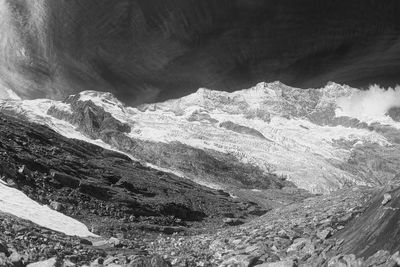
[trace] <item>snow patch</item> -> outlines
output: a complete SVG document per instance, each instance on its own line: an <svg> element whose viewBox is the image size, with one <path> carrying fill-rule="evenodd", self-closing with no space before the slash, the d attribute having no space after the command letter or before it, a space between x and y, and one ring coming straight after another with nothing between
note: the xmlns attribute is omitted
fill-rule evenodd
<svg viewBox="0 0 400 267"><path fill-rule="evenodd" d="M23 193L13 188L9 187L2 182L0 182L0 211L11 214L18 217L32 222L43 227L56 231L64 233L71 236L89 237L90 236L94 237L97 236L90 232L86 226L78 221L56 211L51 209L47 206L43 206L31 199Z"/></svg>

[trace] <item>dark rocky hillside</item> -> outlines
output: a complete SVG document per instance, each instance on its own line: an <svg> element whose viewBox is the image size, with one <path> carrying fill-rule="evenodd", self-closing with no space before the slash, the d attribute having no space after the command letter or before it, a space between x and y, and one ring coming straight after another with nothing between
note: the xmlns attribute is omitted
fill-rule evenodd
<svg viewBox="0 0 400 267"><path fill-rule="evenodd" d="M98 233L112 235L114 225L101 224L100 222L109 220L116 223L122 222L134 228L151 230L171 233L175 231L181 231L189 223L207 220L222 221L226 214L230 214L235 217L248 216L250 211L262 210L255 204L232 200L227 192L212 190L171 174L148 168L122 154L104 149L82 141L64 138L46 127L26 122L1 114L0 123L0 173L5 181L21 190L35 200L44 204L55 205L60 202L59 210L66 214L79 219L94 227Z"/></svg>

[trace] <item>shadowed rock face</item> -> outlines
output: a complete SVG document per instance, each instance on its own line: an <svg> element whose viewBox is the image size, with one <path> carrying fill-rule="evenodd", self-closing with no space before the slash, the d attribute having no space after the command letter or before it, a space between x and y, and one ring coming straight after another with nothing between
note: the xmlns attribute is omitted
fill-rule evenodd
<svg viewBox="0 0 400 267"><path fill-rule="evenodd" d="M113 117L110 113L106 112L101 108L97 106L91 101L76 101L67 99L67 103L71 103L71 106L75 113L72 115L71 113L65 112L59 110L53 106L48 110L48 114L58 118L63 119L77 126L77 129L85 133L89 137L93 139L102 139L105 135L110 134L110 132L124 133L128 133L132 130L130 126L119 121Z"/></svg>
<svg viewBox="0 0 400 267"><path fill-rule="evenodd" d="M336 237L339 239L344 239L342 251L355 254L360 257L365 257L367 258L372 255L378 250L386 250L394 253L400 249L399 238L400 234L399 223L400 213L399 209L400 201L400 189L397 187L396 189L379 193L366 206L368 207L363 214L352 222L353 223ZM390 199L386 195L386 194L390 194ZM383 199L387 199L385 204Z"/></svg>
<svg viewBox="0 0 400 267"><path fill-rule="evenodd" d="M364 86L370 83L394 84L398 81L399 43L398 39L400 2L393 0L383 1L378 0L332 1L305 0L300 2L269 0L218 0L83 0L61 1L43 0L34 2L27 0L2 0L0 4L1 22L0 53L2 57L0 72L3 82L24 97L47 97L58 98L82 90L110 91L129 104L158 101L187 94L200 87L206 87L229 91L248 87L258 81L271 81L278 80L297 87L314 87L323 85L330 80L356 86Z"/></svg>

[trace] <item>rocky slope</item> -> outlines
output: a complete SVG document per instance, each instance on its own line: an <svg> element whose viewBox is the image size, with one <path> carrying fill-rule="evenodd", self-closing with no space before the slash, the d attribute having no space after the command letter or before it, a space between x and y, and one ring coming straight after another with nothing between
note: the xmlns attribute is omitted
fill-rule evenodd
<svg viewBox="0 0 400 267"><path fill-rule="evenodd" d="M167 253L169 259L178 266L246 266L274 267L279 266L374 266L398 266L400 262L398 241L395 237L397 232L398 216L398 184L395 190L388 188L370 188L356 187L350 190L341 190L326 196L315 197L271 211L247 224L233 228L219 231L211 235L201 235L189 238L181 237L176 238L170 237L158 240L152 247L153 251L161 253Z"/></svg>

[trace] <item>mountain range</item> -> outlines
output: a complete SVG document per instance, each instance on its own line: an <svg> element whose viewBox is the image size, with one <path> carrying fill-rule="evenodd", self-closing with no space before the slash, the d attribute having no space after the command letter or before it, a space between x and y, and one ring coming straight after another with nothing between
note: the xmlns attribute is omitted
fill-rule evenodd
<svg viewBox="0 0 400 267"><path fill-rule="evenodd" d="M396 259L394 254L399 247L396 241L387 243L368 237L374 235L384 236L394 229L382 221L382 215L395 220L398 208L384 206L396 203L400 170L400 106L398 89L385 90L375 86L366 91L334 83L315 89L298 89L278 82L258 84L251 88L233 92L215 91L203 88L182 98L130 107L108 92L83 91L60 101L48 99L23 100L8 88L0 101L1 161L0 211L43 227L72 236L80 236L85 248L84 257L71 259L56 250L45 254L80 264L99 256L88 248L97 244L114 247L113 241L103 239L119 237L117 248L135 250L138 244L149 253L166 254L164 258L175 265L204 263L196 266L249 266L278 261L289 266L299 264L319 266L361 266L376 258L388 264ZM32 262L42 258L32 253L20 262ZM365 225L364 216L372 226L358 233ZM330 265L344 261L349 265ZM52 220L43 220L46 213ZM364 249L361 244L371 244ZM386 252L378 252L379 246Z"/></svg>

